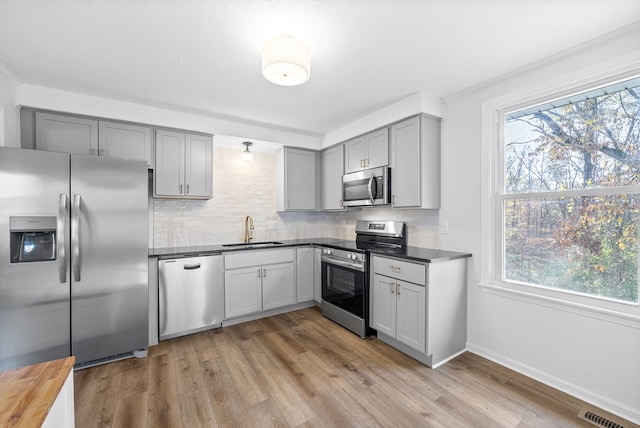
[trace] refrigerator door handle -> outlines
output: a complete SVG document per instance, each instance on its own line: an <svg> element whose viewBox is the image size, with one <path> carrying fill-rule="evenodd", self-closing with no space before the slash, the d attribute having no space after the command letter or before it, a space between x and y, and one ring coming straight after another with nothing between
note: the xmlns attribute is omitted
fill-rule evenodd
<svg viewBox="0 0 640 428"><path fill-rule="evenodd" d="M81 281L81 261L80 250L79 221L81 205L81 197L79 194L75 194L73 198L73 202L71 216L71 261L73 274L75 283Z"/></svg>
<svg viewBox="0 0 640 428"><path fill-rule="evenodd" d="M57 219L57 258L59 277L60 283L67 283L67 262L65 246L66 244L66 226L68 222L68 197L66 193L59 194L59 211Z"/></svg>

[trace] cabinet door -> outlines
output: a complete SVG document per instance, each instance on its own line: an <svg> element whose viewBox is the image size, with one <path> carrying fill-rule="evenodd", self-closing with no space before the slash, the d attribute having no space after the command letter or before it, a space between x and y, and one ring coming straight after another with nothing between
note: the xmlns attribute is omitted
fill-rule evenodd
<svg viewBox="0 0 640 428"><path fill-rule="evenodd" d="M365 163L365 148L364 135L348 141L344 143L344 172L347 173L358 171L364 169Z"/></svg>
<svg viewBox="0 0 640 428"><path fill-rule="evenodd" d="M263 310L267 310L296 303L295 302L295 275L293 263L283 263L267 266L263 266L262 273Z"/></svg>
<svg viewBox="0 0 640 428"><path fill-rule="evenodd" d="M147 127L106 121L99 121L99 155L125 159L142 160L146 161L149 167L153 166L152 159L151 128Z"/></svg>
<svg viewBox="0 0 640 428"><path fill-rule="evenodd" d="M155 150L156 154L154 174L154 196L182 196L184 193L184 172L185 134L166 130L156 130Z"/></svg>
<svg viewBox="0 0 640 428"><path fill-rule="evenodd" d="M212 189L213 175L212 171L213 165L213 141L211 136L198 135L194 134L186 134L186 163L185 172L186 176L185 181L185 196L197 198L212 198Z"/></svg>
<svg viewBox="0 0 640 428"><path fill-rule="evenodd" d="M225 318L231 318L258 312L262 311L262 285L261 281L262 273L262 268L258 266L225 271Z"/></svg>
<svg viewBox="0 0 640 428"><path fill-rule="evenodd" d="M286 148L285 157L286 209L291 210L316 210L316 152L305 150L290 149Z"/></svg>
<svg viewBox="0 0 640 428"><path fill-rule="evenodd" d="M420 129L420 117L414 117L391 127L391 146L392 196L392 203L393 207L419 207L421 203L421 174Z"/></svg>
<svg viewBox="0 0 640 428"><path fill-rule="evenodd" d="M41 150L92 155L98 155L98 122L93 120L68 116L36 112L36 149Z"/></svg>
<svg viewBox="0 0 640 428"><path fill-rule="evenodd" d="M382 333L395 337L396 333L396 289L395 280L377 274L374 275L372 302L372 322L371 327Z"/></svg>
<svg viewBox="0 0 640 428"><path fill-rule="evenodd" d="M296 286L296 302L303 302L313 300L314 296L314 248L310 247L306 248L297 248L297 255Z"/></svg>
<svg viewBox="0 0 640 428"><path fill-rule="evenodd" d="M385 128L365 135L365 168L372 168L389 165L389 128Z"/></svg>
<svg viewBox="0 0 640 428"><path fill-rule="evenodd" d="M397 280L397 316L396 339L424 353L425 349L426 338L425 334L426 328L425 320L426 302L426 296L425 287Z"/></svg>
<svg viewBox="0 0 640 428"><path fill-rule="evenodd" d="M344 169L344 157L343 144L339 146L323 151L322 156L322 198L323 204L322 208L325 210L343 210L342 178Z"/></svg>

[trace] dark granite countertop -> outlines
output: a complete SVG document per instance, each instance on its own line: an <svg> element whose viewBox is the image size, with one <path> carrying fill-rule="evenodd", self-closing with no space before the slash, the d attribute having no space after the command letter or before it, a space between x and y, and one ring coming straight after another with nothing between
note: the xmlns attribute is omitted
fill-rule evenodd
<svg viewBox="0 0 640 428"><path fill-rule="evenodd" d="M225 253L246 250L271 249L293 247L309 245L348 249L355 248L355 242L350 240L341 240L333 238L307 238L309 239L278 240L279 244L267 246L258 245L260 241L254 243L255 246L225 246L221 244L173 247L153 248L149 250L149 257L177 257ZM383 251L370 250L371 253L381 255L394 257L421 262L434 263L463 258L471 257L471 254L435 249L407 246L402 253L396 253L390 254Z"/></svg>

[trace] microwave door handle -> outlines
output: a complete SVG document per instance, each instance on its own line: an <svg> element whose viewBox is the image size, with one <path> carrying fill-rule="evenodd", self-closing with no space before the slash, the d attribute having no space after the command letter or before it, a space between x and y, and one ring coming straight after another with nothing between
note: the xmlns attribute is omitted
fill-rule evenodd
<svg viewBox="0 0 640 428"><path fill-rule="evenodd" d="M374 198L373 187L375 180L375 175L376 174L372 173L370 179L369 178L368 189L369 197L372 205L373 203L374 205Z"/></svg>
<svg viewBox="0 0 640 428"><path fill-rule="evenodd" d="M58 270L60 283L67 283L67 271L66 242L66 236L67 234L66 229L68 221L68 198L67 194L63 193L59 195L59 211L57 219L57 233L57 256Z"/></svg>

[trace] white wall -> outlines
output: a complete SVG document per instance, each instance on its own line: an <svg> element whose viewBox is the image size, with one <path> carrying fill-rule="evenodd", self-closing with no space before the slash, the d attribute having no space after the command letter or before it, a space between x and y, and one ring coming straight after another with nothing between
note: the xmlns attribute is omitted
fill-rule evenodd
<svg viewBox="0 0 640 428"><path fill-rule="evenodd" d="M542 381L635 422L640 422L640 321L575 310L551 302L502 292L481 285L481 268L490 264L490 248L485 249L482 238L490 226L487 219L488 181L492 172L487 168L491 140L488 136L491 125L487 120L489 108L507 100L515 100L527 93L545 92L554 88L633 69L640 71L640 25L630 28L499 79L445 100L442 140L442 219L449 222L450 233L440 237L442 247L452 250L462 250L474 253L469 265L468 290L468 348L474 352Z"/></svg>
<svg viewBox="0 0 640 428"><path fill-rule="evenodd" d="M16 104L16 92L18 84L14 77L0 63L0 146L16 147L20 147L19 134L19 113Z"/></svg>

